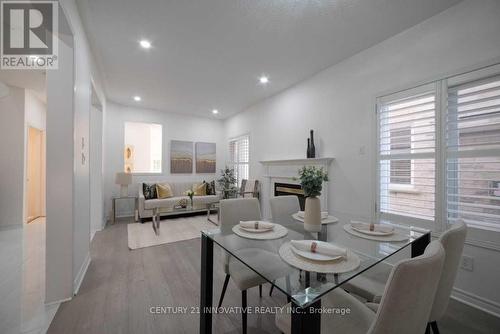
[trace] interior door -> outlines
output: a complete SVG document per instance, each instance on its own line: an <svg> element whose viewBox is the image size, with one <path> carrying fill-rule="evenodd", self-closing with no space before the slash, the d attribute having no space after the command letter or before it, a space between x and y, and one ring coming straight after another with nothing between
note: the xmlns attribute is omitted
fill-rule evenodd
<svg viewBox="0 0 500 334"><path fill-rule="evenodd" d="M42 155L43 153L43 135L42 131L32 127L28 127L28 143L27 166L27 221L30 222L43 215L43 207L42 209L43 197L42 167L43 159Z"/></svg>

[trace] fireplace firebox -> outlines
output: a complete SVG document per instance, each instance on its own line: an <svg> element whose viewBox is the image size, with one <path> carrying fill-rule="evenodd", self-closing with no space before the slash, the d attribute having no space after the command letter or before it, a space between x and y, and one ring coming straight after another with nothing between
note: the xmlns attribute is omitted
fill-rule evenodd
<svg viewBox="0 0 500 334"><path fill-rule="evenodd" d="M304 210L305 206L305 197L304 192L301 185L300 184L280 183L276 182L275 184L274 182L274 196L296 195L298 197L301 211L302 210Z"/></svg>

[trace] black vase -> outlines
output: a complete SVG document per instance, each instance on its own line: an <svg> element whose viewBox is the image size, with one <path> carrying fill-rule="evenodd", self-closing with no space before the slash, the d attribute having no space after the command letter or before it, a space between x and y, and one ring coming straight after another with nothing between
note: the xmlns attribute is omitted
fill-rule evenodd
<svg viewBox="0 0 500 334"><path fill-rule="evenodd" d="M314 140L314 135L313 130L310 130L310 143L309 158L315 158L316 156Z"/></svg>
<svg viewBox="0 0 500 334"><path fill-rule="evenodd" d="M310 144L310 140L308 137L307 142L307 150L306 157L309 158L310 158L310 148L311 150Z"/></svg>

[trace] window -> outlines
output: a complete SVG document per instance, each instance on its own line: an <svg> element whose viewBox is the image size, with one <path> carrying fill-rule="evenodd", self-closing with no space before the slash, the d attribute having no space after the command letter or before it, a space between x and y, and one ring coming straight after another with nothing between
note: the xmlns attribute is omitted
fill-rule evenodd
<svg viewBox="0 0 500 334"><path fill-rule="evenodd" d="M234 169L237 182L237 185L241 185L241 179L249 179L249 136L243 136L230 140L229 145L229 158L231 167Z"/></svg>
<svg viewBox="0 0 500 334"><path fill-rule="evenodd" d="M462 83L448 88L448 106L446 122L446 143L447 147L446 168L446 186L447 212L448 220L452 222L458 219L462 219L469 225L489 229L498 229L500 225L500 94L500 76L480 80Z"/></svg>
<svg viewBox="0 0 500 334"><path fill-rule="evenodd" d="M411 160L407 159L402 159L398 160L390 160L390 184L411 184L412 181L411 176ZM411 148L411 128L407 126L407 128L395 130L390 130L390 145L391 151L396 151L400 150L409 152Z"/></svg>
<svg viewBox="0 0 500 334"><path fill-rule="evenodd" d="M377 98L378 168L376 210L379 218L443 229L446 223L452 223L460 219L464 220L468 226L476 228L470 234L472 239L498 244L500 235L490 231L500 232L500 63L493 66L436 81L416 88ZM435 226L429 226L433 221Z"/></svg>
<svg viewBox="0 0 500 334"><path fill-rule="evenodd" d="M162 125L158 124L133 122L125 122L124 137L124 171L130 173L162 173Z"/></svg>
<svg viewBox="0 0 500 334"><path fill-rule="evenodd" d="M378 112L379 153L378 157L379 171L379 213L386 218L393 216L404 217L427 222L435 220L435 159L436 125L436 100L435 85L433 84L405 92L381 98L377 102Z"/></svg>

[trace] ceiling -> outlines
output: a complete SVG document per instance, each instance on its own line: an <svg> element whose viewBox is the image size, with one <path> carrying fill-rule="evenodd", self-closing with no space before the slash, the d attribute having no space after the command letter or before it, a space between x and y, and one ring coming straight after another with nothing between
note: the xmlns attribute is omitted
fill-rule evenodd
<svg viewBox="0 0 500 334"><path fill-rule="evenodd" d="M104 79L106 94L110 100L121 104L181 113L212 117L211 110L215 108L221 112L215 117L226 118L265 98L277 93L318 72L390 37L422 21L459 2L459 0L194 0L77 0L78 5L93 52ZM142 39L149 39L154 47L148 50L141 49L137 42ZM269 76L270 83L265 86L258 84L258 78L264 74ZM142 102L133 101L133 95L141 95Z"/></svg>

